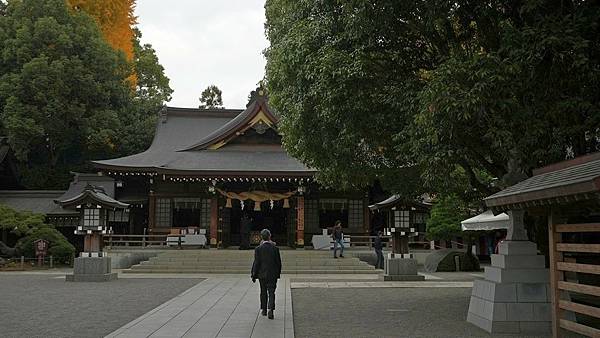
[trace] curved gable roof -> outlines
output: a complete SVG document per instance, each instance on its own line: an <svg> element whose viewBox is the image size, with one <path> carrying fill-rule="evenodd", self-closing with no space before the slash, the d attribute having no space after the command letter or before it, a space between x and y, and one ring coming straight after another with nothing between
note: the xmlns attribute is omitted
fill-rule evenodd
<svg viewBox="0 0 600 338"><path fill-rule="evenodd" d="M258 123L264 123L271 128L275 128L278 122L278 118L272 114L265 103L264 99L260 98L248 105L248 108L230 121L218 129L208 135L200 141L192 146L181 149L179 151L201 150L211 148L212 145L218 148L231 139Z"/></svg>
<svg viewBox="0 0 600 338"><path fill-rule="evenodd" d="M230 145L223 147L228 142L242 134L249 128L262 126L275 129L279 119L269 110L265 98L259 97L244 110L220 109L209 110L166 107L160 114L156 129L156 134L150 147L144 152L120 158L92 162L97 168L109 170L146 171L164 174L185 175L189 174L210 176L218 174L237 175L255 175L260 174L294 176L312 176L316 171L307 167L296 159L292 157L279 145Z"/></svg>

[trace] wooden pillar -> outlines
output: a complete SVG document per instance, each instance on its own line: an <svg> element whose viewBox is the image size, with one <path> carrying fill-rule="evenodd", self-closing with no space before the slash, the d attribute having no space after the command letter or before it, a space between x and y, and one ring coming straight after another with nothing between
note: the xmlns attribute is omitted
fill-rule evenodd
<svg viewBox="0 0 600 338"><path fill-rule="evenodd" d="M84 240L84 252L98 252L102 251L102 244L103 238L101 234L96 232L91 233L93 234L89 234L85 235Z"/></svg>
<svg viewBox="0 0 600 338"><path fill-rule="evenodd" d="M371 234L371 226L370 221L371 223L371 215L370 211L368 207L368 199L364 197L363 202L363 231L369 235Z"/></svg>
<svg viewBox="0 0 600 338"><path fill-rule="evenodd" d="M560 329L561 310L559 306L560 296L560 291L558 288L558 282L564 280L564 272L557 270L557 262L561 262L563 257L562 252L557 251L557 244L561 242L561 234L556 232L556 226L558 222L557 215L551 211L548 217L549 249L550 279L552 313L552 336L556 338L561 336Z"/></svg>
<svg viewBox="0 0 600 338"><path fill-rule="evenodd" d="M152 233L152 231L155 226L155 222L156 212L155 213L156 207L156 196L154 192L155 191L150 190L149 193L148 208L149 212L148 219L148 227L149 233Z"/></svg>
<svg viewBox="0 0 600 338"><path fill-rule="evenodd" d="M304 197L302 196L298 196L297 199L297 211L296 234L296 242L297 246L303 247L304 245L304 226L305 222L304 201Z"/></svg>
<svg viewBox="0 0 600 338"><path fill-rule="evenodd" d="M210 244L212 247L216 247L218 242L217 243L218 223L218 201L217 197L212 197L211 200L211 205L210 232Z"/></svg>

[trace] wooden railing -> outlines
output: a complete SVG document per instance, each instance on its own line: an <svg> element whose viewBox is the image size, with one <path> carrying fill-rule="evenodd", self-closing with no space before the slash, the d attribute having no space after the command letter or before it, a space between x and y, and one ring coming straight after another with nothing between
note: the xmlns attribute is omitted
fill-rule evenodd
<svg viewBox="0 0 600 338"><path fill-rule="evenodd" d="M562 235L566 233L600 233L600 223L594 224L553 224L552 215L549 219L549 241L550 269L552 296L552 303L553 337L561 337L561 328L567 330L590 337L600 337L600 330L568 319L564 319L563 310L581 314L600 319L600 307L582 304L570 301L570 297L561 298L561 292L571 292L600 297L600 287L580 283L578 279L571 281L565 280L565 273L570 272L600 275L600 264L585 264L577 263L576 259L565 257L564 252L600 254L600 244L563 243ZM595 262L600 263L600 259Z"/></svg>
<svg viewBox="0 0 600 338"><path fill-rule="evenodd" d="M345 235L344 237L350 238L350 245L351 247L358 246L367 246L368 248L372 248L376 236L354 235ZM383 245L389 247L391 244L391 236L381 236L382 240L386 240L387 238L387 241L383 243ZM332 242L333 244L333 239Z"/></svg>
<svg viewBox="0 0 600 338"><path fill-rule="evenodd" d="M103 236L104 242L104 246L109 248L122 246L129 247L136 247L159 246L166 246L166 241L167 235L153 235L147 234L139 235L123 234L125 235L117 234L107 234Z"/></svg>

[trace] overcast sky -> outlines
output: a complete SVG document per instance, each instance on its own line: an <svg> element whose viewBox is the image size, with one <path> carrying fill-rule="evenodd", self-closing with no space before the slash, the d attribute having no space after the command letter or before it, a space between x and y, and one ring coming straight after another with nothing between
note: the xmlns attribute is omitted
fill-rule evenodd
<svg viewBox="0 0 600 338"><path fill-rule="evenodd" d="M201 92L210 84L216 84L222 91L223 104L227 108L245 108L249 92L256 88L258 81L263 78L265 62L262 52L268 45L264 32L264 0L138 0L136 10L138 25L143 35L142 42L152 44L156 52L174 91L169 106L188 107L198 107Z"/></svg>

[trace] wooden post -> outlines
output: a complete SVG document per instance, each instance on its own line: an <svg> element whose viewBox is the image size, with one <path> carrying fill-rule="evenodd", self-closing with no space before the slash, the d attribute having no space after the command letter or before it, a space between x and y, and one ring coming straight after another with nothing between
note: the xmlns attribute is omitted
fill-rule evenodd
<svg viewBox="0 0 600 338"><path fill-rule="evenodd" d="M210 230L210 245L213 247L217 247L217 243L218 223L218 201L217 197L212 197L211 200L211 207Z"/></svg>
<svg viewBox="0 0 600 338"><path fill-rule="evenodd" d="M363 231L369 235L369 237L372 233L371 230L371 223L370 225L371 220L371 216L370 211L368 208L368 198L364 198L363 201Z"/></svg>
<svg viewBox="0 0 600 338"><path fill-rule="evenodd" d="M298 196L297 199L297 213L296 236L296 240L297 246L303 247L304 245L304 226L305 222L304 207L304 197L302 196Z"/></svg>
<svg viewBox="0 0 600 338"><path fill-rule="evenodd" d="M548 217L549 250L550 272L551 301L552 307L552 330L553 338L557 338L560 337L560 321L561 317L559 304L560 296L560 291L558 288L558 282L564 280L564 272L557 270L557 262L561 262L563 259L563 254L557 250L557 244L561 242L561 234L556 232L556 228L557 220L556 215L552 210Z"/></svg>

